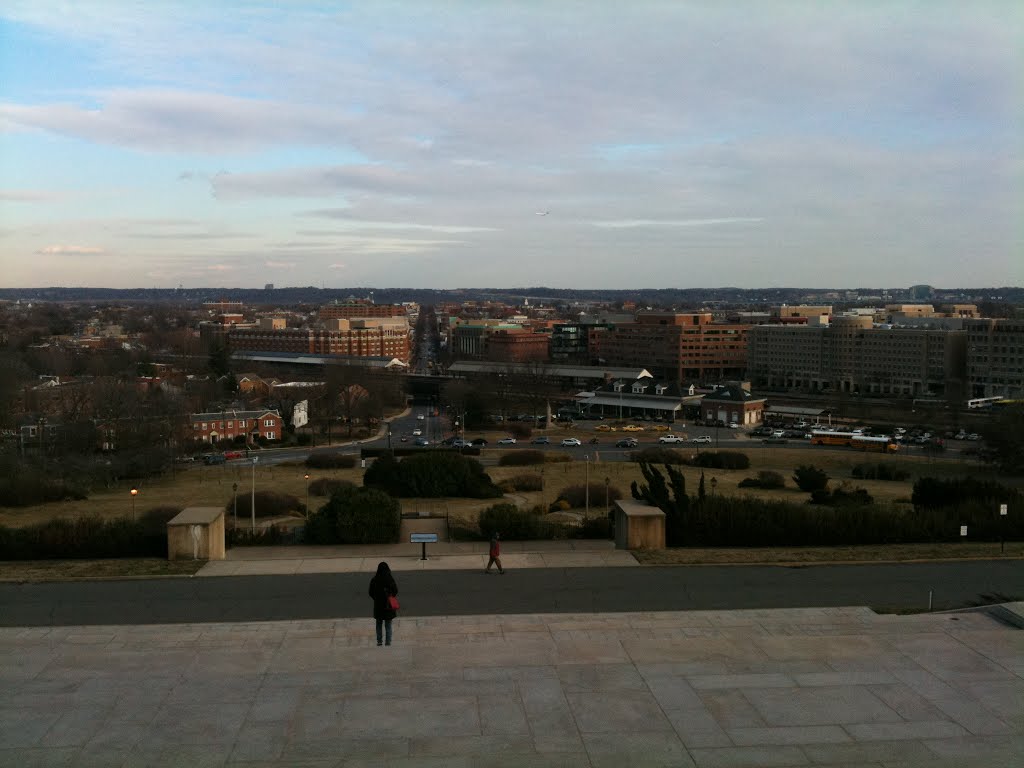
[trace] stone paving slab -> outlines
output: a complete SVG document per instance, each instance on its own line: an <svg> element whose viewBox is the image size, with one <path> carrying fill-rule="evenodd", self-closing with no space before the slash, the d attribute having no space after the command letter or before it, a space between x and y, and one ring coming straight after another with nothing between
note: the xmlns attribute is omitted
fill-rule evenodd
<svg viewBox="0 0 1024 768"><path fill-rule="evenodd" d="M881 768L1024 765L1024 680L1019 672L1024 633L981 612L884 617L856 608L564 615L402 617L395 622L395 646L377 649L370 619L137 626L0 629L0 766L212 766L217 768L399 766L722 766L871 766Z"/></svg>

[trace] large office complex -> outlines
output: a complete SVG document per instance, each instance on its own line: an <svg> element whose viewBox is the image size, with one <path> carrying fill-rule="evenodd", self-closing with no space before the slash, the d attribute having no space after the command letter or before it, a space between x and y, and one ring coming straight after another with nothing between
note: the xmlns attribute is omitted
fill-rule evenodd
<svg viewBox="0 0 1024 768"><path fill-rule="evenodd" d="M971 397L994 397L998 396L1014 399L1024 398L1024 321L1008 319L971 319L965 321L967 340L967 368L968 390Z"/></svg>
<svg viewBox="0 0 1024 768"><path fill-rule="evenodd" d="M410 354L409 326L406 317L388 318L336 319L326 321L320 328L287 328L285 322L278 318L265 318L255 327L231 327L227 332L227 340L232 351L282 352L361 357L386 357L408 362Z"/></svg>

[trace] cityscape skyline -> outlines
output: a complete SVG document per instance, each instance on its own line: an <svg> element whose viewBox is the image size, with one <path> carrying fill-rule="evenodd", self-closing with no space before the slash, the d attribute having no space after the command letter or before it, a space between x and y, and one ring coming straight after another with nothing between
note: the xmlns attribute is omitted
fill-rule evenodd
<svg viewBox="0 0 1024 768"><path fill-rule="evenodd" d="M568 1L517 9L461 3L297 3L284 9L248 2L203 6L88 2L68 7L13 1L0 14L0 249L5 267L1 287L106 286L116 288L293 285L450 287L496 285L637 289L653 286L766 288L798 285L1021 285L1021 75L1024 56L1016 38L1024 13L1010 3L770 4L640 3L626 13Z"/></svg>

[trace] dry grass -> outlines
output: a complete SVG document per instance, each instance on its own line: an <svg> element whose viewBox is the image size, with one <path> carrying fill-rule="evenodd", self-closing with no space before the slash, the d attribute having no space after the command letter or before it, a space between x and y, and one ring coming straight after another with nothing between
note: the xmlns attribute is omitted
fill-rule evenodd
<svg viewBox="0 0 1024 768"><path fill-rule="evenodd" d="M204 565L206 561L170 561L154 558L131 559L118 559L51 561L16 561L0 562L0 581L35 582L80 579L118 579L138 577L150 578L164 576L191 576Z"/></svg>
<svg viewBox="0 0 1024 768"><path fill-rule="evenodd" d="M998 543L911 544L851 547L759 548L684 548L650 551L640 551L633 553L641 563L649 565L729 565L768 564L791 565L819 563L894 562L1003 558L1010 559L1024 559L1024 542L1007 542L1003 554Z"/></svg>
<svg viewBox="0 0 1024 768"><path fill-rule="evenodd" d="M977 472L978 465L950 459L929 459L901 454L891 458L826 448L814 450L776 446L767 447L753 441L723 440L723 449L744 451L751 459L749 470L705 470L706 492L711 494L711 477L717 480L716 494L733 495L746 494L782 500L804 500L807 496L793 487L779 490L739 489L737 483L763 469L781 473L791 487L793 470L798 464L809 463L827 470L835 481L850 480L854 485L866 488L880 504L909 499L914 478L927 474L941 476L960 473L971 467ZM249 493L252 482L251 464L208 467L197 466L176 470L174 474L136 484L140 492L136 500L137 513L159 506L210 506L231 508L232 484L237 482L239 496ZM583 484L588 476L592 483L603 484L606 479L628 499L631 481L643 482L639 466L630 462L602 461L602 446L587 446L563 450L574 458L572 462L544 464L544 491L515 493L516 502L528 506L551 504L563 487ZM131 514L130 483L116 489L96 491L88 500L61 502L22 508L0 508L0 525L19 527L61 517L74 517L89 514L109 519ZM256 490L277 490L305 501L307 468L299 463L256 466ZM402 499L402 511L444 515L468 525L475 525L478 513L494 500L452 499ZM911 479L905 482L853 481L849 475L853 464L885 460L911 471ZM490 465L501 453L489 447L481 455L494 482L499 482L517 474L540 472L541 466L502 467ZM361 484L363 470L358 468L310 471L311 479L327 477ZM683 466L689 492L696 493L701 469ZM590 500L592 514L604 507L603 493ZM324 499L310 496L310 506L316 508ZM553 441L563 433L552 432Z"/></svg>

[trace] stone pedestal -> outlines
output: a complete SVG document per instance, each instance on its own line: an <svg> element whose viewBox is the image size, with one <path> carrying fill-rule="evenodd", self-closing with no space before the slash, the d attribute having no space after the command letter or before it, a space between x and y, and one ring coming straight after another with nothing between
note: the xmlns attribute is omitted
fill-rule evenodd
<svg viewBox="0 0 1024 768"><path fill-rule="evenodd" d="M211 507L191 507L184 510L167 523L168 553L168 560L192 559L203 560L221 560L225 558L225 522L223 509Z"/></svg>
<svg viewBox="0 0 1024 768"><path fill-rule="evenodd" d="M615 501L615 530L616 548L629 550L642 549L664 549L666 545L665 524L665 515L663 511L644 502L629 499Z"/></svg>

